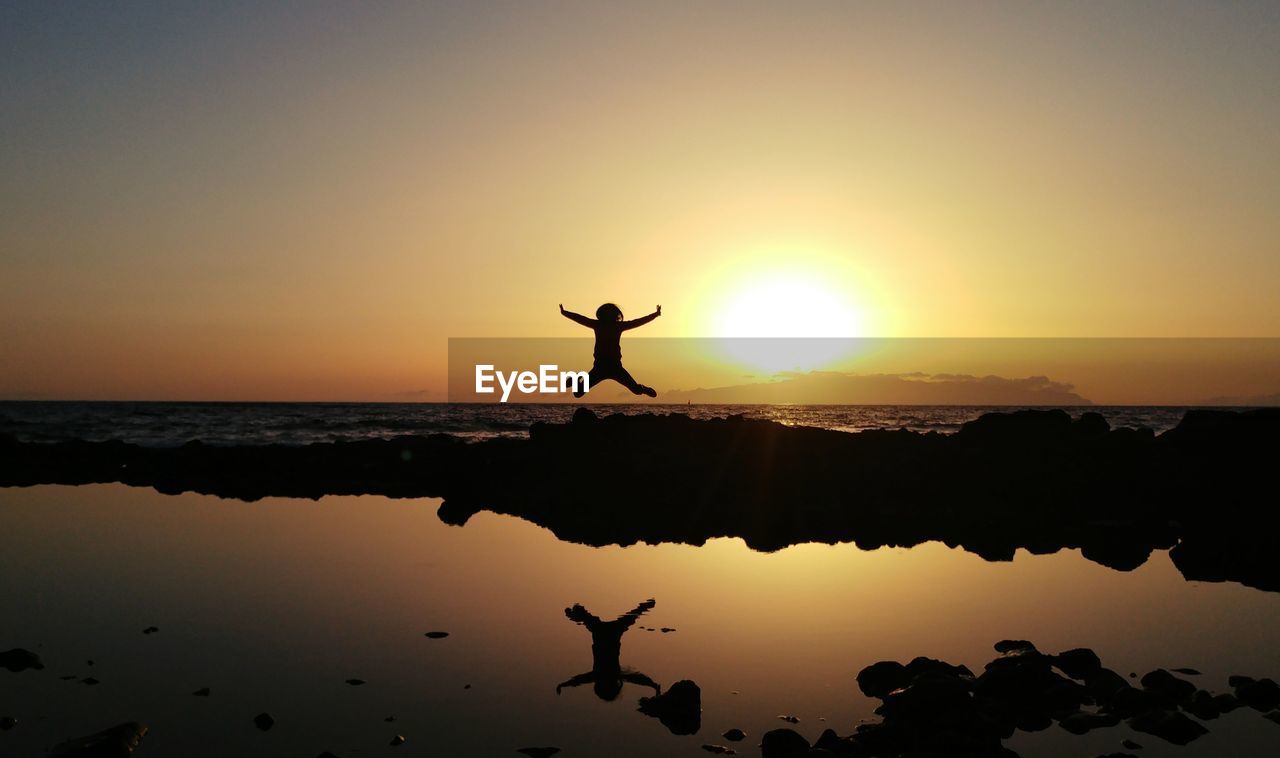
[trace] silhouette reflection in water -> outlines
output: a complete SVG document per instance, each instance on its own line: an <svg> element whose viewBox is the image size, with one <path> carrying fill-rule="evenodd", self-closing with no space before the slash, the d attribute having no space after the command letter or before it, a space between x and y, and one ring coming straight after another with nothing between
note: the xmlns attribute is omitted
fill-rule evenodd
<svg viewBox="0 0 1280 758"><path fill-rule="evenodd" d="M556 691L559 695L563 688L592 683L594 692L601 700L612 701L617 698L626 682L652 688L658 695L661 691L660 685L644 674L622 666L620 662L620 650L622 636L640 616L655 606L655 601L651 598L641 603L633 609L611 621L606 622L592 614L579 604L565 610L566 617L586 628L592 634L592 670L577 675L557 685Z"/></svg>

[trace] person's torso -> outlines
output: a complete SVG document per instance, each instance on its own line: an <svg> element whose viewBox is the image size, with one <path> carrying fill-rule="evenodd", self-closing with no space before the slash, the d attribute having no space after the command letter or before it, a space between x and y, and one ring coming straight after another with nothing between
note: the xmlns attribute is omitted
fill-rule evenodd
<svg viewBox="0 0 1280 758"><path fill-rule="evenodd" d="M621 669L620 656L621 638L627 627L618 625L617 621L605 623L592 632L592 643L593 669L597 672L616 672Z"/></svg>
<svg viewBox="0 0 1280 758"><path fill-rule="evenodd" d="M620 325L612 324L598 324L594 330L595 335L594 358L599 363L620 363L621 359L620 339L622 331Z"/></svg>

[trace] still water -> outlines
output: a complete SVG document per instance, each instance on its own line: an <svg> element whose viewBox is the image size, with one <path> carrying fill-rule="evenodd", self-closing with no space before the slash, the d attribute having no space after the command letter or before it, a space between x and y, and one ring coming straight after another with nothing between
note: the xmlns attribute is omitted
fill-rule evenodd
<svg viewBox="0 0 1280 758"><path fill-rule="evenodd" d="M18 717L18 726L0 734L0 756L39 756L59 741L134 719L151 727L137 756L385 755L395 734L408 740L391 755L503 756L525 746L559 746L564 756L697 756L731 726L747 731L738 753L758 756L757 738L789 713L801 719L794 727L812 741L828 726L845 735L878 704L860 694L853 677L870 662L927 655L980 670L1000 638L1028 638L1048 653L1085 645L1122 674L1172 666L1199 668L1198 686L1225 692L1227 675L1280 676L1280 595L1234 585L1185 582L1162 552L1134 572L1122 573L1088 562L1074 551L1036 557L1021 551L1011 563L994 563L938 544L865 552L851 546L799 545L771 554L751 552L738 539L715 540L702 547L671 545L595 548L560 542L548 531L517 519L480 513L463 527L446 526L434 515L440 501L350 497L244 503L191 494L169 496L121 485L0 489L0 651L22 646L41 654L45 671L0 672L0 714ZM657 605L622 637L621 662L665 685L691 678L702 688L702 728L696 736L677 736L635 708L645 689L629 683L613 702L599 700L589 685L556 692L556 685L591 668L590 634L564 617L564 609L578 602L606 621L652 596ZM1211 733L1183 749L1121 727L1074 736L1055 726L1005 742L1024 756L1090 756L1117 751L1126 737L1146 745L1143 756L1280 755L1280 727L1244 707L1207 724ZM265 710L277 720L270 732L257 731L252 718Z"/></svg>

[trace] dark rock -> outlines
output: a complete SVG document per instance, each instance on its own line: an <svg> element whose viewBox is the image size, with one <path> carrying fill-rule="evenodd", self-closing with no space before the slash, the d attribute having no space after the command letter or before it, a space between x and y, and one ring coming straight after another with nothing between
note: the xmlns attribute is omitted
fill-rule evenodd
<svg viewBox="0 0 1280 758"><path fill-rule="evenodd" d="M37 654L22 648L15 648L0 653L0 667L15 673L30 669L41 670L45 667Z"/></svg>
<svg viewBox="0 0 1280 758"><path fill-rule="evenodd" d="M1125 718L1136 716L1159 706L1159 700L1148 690L1129 687L1119 691L1104 706L1107 710Z"/></svg>
<svg viewBox="0 0 1280 758"><path fill-rule="evenodd" d="M1009 413L990 413L963 424L956 436L966 443L999 448L1022 446L1033 448L1040 448L1059 445L1065 441L1071 430L1072 420L1064 410L1026 410Z"/></svg>
<svg viewBox="0 0 1280 758"><path fill-rule="evenodd" d="M732 755L736 755L736 750L726 746L715 744L704 744L700 747L705 751L715 754Z"/></svg>
<svg viewBox="0 0 1280 758"><path fill-rule="evenodd" d="M0 717L0 731L8 731L18 724L17 719L10 716Z"/></svg>
<svg viewBox="0 0 1280 758"><path fill-rule="evenodd" d="M1117 726L1120 722L1120 718L1117 714L1101 713L1094 713L1078 711L1059 719L1059 726L1073 734L1081 735L1098 728L1107 728Z"/></svg>
<svg viewBox="0 0 1280 758"><path fill-rule="evenodd" d="M94 686L99 685L100 681L93 677L87 677L80 680L82 684L89 686Z"/></svg>
<svg viewBox="0 0 1280 758"><path fill-rule="evenodd" d="M1200 671L1193 668L1184 667L1170 669L1172 672L1187 675L1195 676L1202 675Z"/></svg>
<svg viewBox="0 0 1280 758"><path fill-rule="evenodd" d="M54 747L48 754L48 758L129 758L147 732L147 727L135 722L127 722L94 734L66 741Z"/></svg>
<svg viewBox="0 0 1280 758"><path fill-rule="evenodd" d="M355 678L350 678L344 681L349 685L354 686L358 686L366 684L366 681L361 679Z"/></svg>
<svg viewBox="0 0 1280 758"><path fill-rule="evenodd" d="M1110 669L1102 667L1088 676L1085 680L1085 687L1088 694L1095 702L1104 705L1109 704L1121 691L1131 689L1131 686L1126 679Z"/></svg>
<svg viewBox="0 0 1280 758"><path fill-rule="evenodd" d="M725 739L736 742L742 740L747 736L745 732L738 728L731 728L722 734Z"/></svg>
<svg viewBox="0 0 1280 758"><path fill-rule="evenodd" d="M1078 648L1065 651L1052 658L1055 666L1070 678L1085 681L1092 677L1102 670L1102 664L1095 652L1087 648Z"/></svg>
<svg viewBox="0 0 1280 758"><path fill-rule="evenodd" d="M1240 707L1240 703L1237 697L1231 693L1220 693L1213 696L1214 705L1217 707L1220 713L1227 713L1235 710Z"/></svg>
<svg viewBox="0 0 1280 758"><path fill-rule="evenodd" d="M954 665L938 660L920 656L909 662L906 666L907 673L913 678L924 674L936 674L954 677L971 682L974 678L972 671L963 665Z"/></svg>
<svg viewBox="0 0 1280 758"><path fill-rule="evenodd" d="M810 752L810 744L806 739L792 729L782 728L769 731L764 734L760 745L762 758L802 758Z"/></svg>
<svg viewBox="0 0 1280 758"><path fill-rule="evenodd" d="M1217 718L1221 715L1221 711L1213 695L1204 690L1197 690L1189 702L1183 706L1185 710L1201 720L1212 720Z"/></svg>
<svg viewBox="0 0 1280 758"><path fill-rule="evenodd" d="M851 751L851 743L848 741L839 737L834 730L829 728L824 730L817 740L812 744L810 756L813 750L821 750L833 754L839 754Z"/></svg>
<svg viewBox="0 0 1280 758"><path fill-rule="evenodd" d="M856 680L860 689L867 697L882 698L890 692L906 685L910 679L903 664L893 661L881 661L866 667L858 674Z"/></svg>
<svg viewBox="0 0 1280 758"><path fill-rule="evenodd" d="M392 746L399 746L405 744L406 738L402 735L397 734L390 740L389 745Z"/></svg>
<svg viewBox="0 0 1280 758"><path fill-rule="evenodd" d="M1009 649L986 665L984 673L977 678L975 692L981 696L998 700L1007 703L1020 729L1035 726L1046 729L1049 716L1070 714L1076 710L1090 698L1085 687L1052 671L1053 659L1040 653L1033 647L1023 646Z"/></svg>
<svg viewBox="0 0 1280 758"><path fill-rule="evenodd" d="M1208 732L1204 726L1179 711L1155 709L1132 718L1127 722L1132 729L1155 736L1177 745L1186 745Z"/></svg>
<svg viewBox="0 0 1280 758"><path fill-rule="evenodd" d="M441 639L445 638L449 636L449 632L437 631L429 631L424 634L425 637L432 639Z"/></svg>
<svg viewBox="0 0 1280 758"><path fill-rule="evenodd" d="M1072 432L1074 436L1084 438L1096 438L1104 436L1110 431L1110 425L1102 414L1095 412L1084 412L1072 425Z"/></svg>
<svg viewBox="0 0 1280 758"><path fill-rule="evenodd" d="M158 632L159 631L158 627L154 626L150 626L146 628L141 632L145 635L150 635Z"/></svg>
<svg viewBox="0 0 1280 758"><path fill-rule="evenodd" d="M800 719L793 715L782 714L777 717L780 720L793 724L799 723Z"/></svg>
<svg viewBox="0 0 1280 758"><path fill-rule="evenodd" d="M1263 717L1275 723L1280 724L1280 710L1265 713Z"/></svg>
<svg viewBox="0 0 1280 758"><path fill-rule="evenodd" d="M891 692L883 698L883 704L875 710L887 720L894 719L935 722L970 717L972 707L972 683L957 677L931 672L915 677L909 685Z"/></svg>
<svg viewBox="0 0 1280 758"><path fill-rule="evenodd" d="M389 715L384 718L384 722L389 723L393 723L396 719L397 718L393 715Z"/></svg>
<svg viewBox="0 0 1280 758"><path fill-rule="evenodd" d="M1033 643L1026 640L1002 640L995 643L993 647L997 652L1002 653L1035 651L1036 649Z"/></svg>
<svg viewBox="0 0 1280 758"><path fill-rule="evenodd" d="M1121 746L1129 750L1136 750L1143 749L1143 746L1139 743L1130 739L1126 739L1121 742Z"/></svg>
<svg viewBox="0 0 1280 758"><path fill-rule="evenodd" d="M191 694L199 697L208 697L211 695L211 691L209 687L202 687Z"/></svg>
<svg viewBox="0 0 1280 758"><path fill-rule="evenodd" d="M518 749L516 752L535 758L547 758L560 752L560 748L556 747L526 747Z"/></svg>
<svg viewBox="0 0 1280 758"><path fill-rule="evenodd" d="M1188 704L1196 691L1196 685L1174 676L1164 669L1157 669L1144 675L1140 681L1144 689L1150 692L1167 705Z"/></svg>
<svg viewBox="0 0 1280 758"><path fill-rule="evenodd" d="M253 721L256 727L262 731L268 731L274 726L275 720L270 714L263 712L254 717Z"/></svg>
<svg viewBox="0 0 1280 758"><path fill-rule="evenodd" d="M639 710L647 715L655 717L674 734L679 735L696 734L701 725L701 711L700 688L691 680L682 680L675 683L665 692L655 696L642 698L639 702Z"/></svg>
<svg viewBox="0 0 1280 758"><path fill-rule="evenodd" d="M1255 710L1266 711L1280 707L1280 688L1275 681L1268 679L1255 680L1249 677L1236 675L1228 678L1229 683L1233 688L1239 701Z"/></svg>

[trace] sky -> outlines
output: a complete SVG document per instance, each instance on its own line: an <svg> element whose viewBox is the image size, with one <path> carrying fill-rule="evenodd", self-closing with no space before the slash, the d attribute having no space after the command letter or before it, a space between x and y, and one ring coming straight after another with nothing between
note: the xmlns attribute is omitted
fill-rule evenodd
<svg viewBox="0 0 1280 758"><path fill-rule="evenodd" d="M633 316L664 306L643 337L1280 337L1280 4L1240 2L924 3L397 3L16 2L0 5L0 399L443 400L449 337L580 337L556 305L587 313L608 299Z"/></svg>

